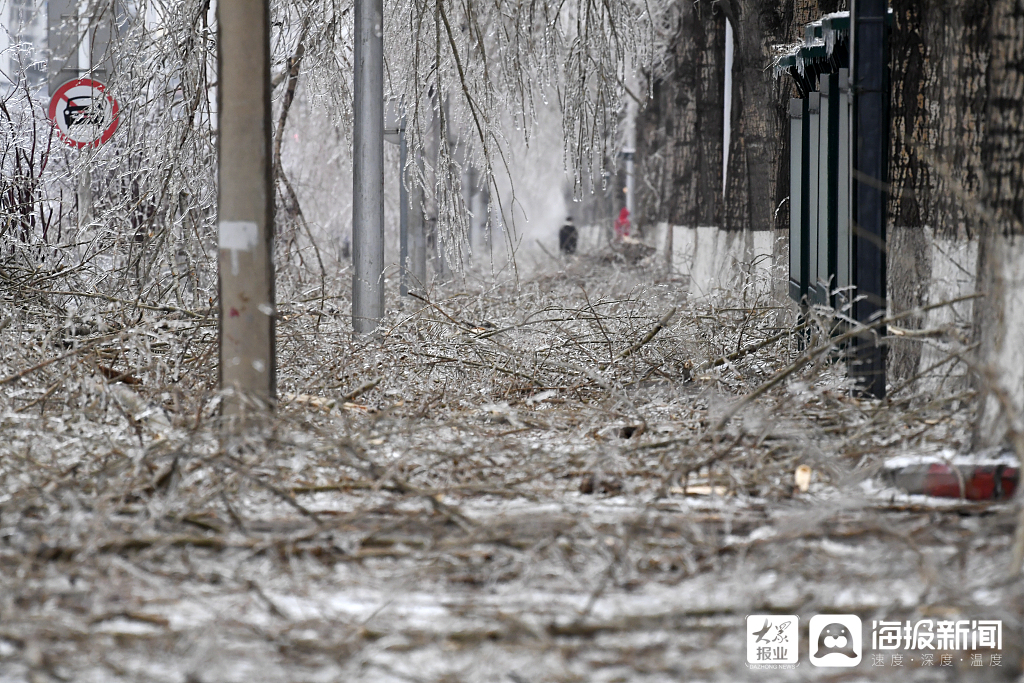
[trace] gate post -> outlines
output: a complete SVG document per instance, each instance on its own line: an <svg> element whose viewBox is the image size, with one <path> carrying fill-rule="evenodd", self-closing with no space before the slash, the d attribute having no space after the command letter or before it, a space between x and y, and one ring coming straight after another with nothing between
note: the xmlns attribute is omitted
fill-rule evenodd
<svg viewBox="0 0 1024 683"><path fill-rule="evenodd" d="M808 110L806 98L791 98L790 103L790 260L789 293L793 300L802 304L806 295L809 276L808 256L810 243L808 231L808 202L807 198L808 172L807 153L808 147Z"/></svg>
<svg viewBox="0 0 1024 683"><path fill-rule="evenodd" d="M852 160L852 268L857 298L853 307L854 319L863 324L870 324L886 314L887 302L886 279L886 208L888 180L888 158L889 132L888 107L887 0L853 0L851 9L852 87L854 95ZM856 337L851 369L861 391L877 398L884 398L886 390L885 346L878 340L887 333L884 326Z"/></svg>

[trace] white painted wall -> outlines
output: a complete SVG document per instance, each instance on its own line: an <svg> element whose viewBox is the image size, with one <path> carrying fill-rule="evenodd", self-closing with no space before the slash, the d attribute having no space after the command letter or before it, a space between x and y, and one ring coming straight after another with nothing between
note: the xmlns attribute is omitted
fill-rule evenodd
<svg viewBox="0 0 1024 683"><path fill-rule="evenodd" d="M927 305L948 301L974 293L976 288L976 272L978 252L977 239L972 241L936 239L931 229L926 227L926 236L930 249L932 283L927 296ZM947 329L966 338L973 324L973 301L965 301L949 307L934 309L925 314L924 329ZM966 364L955 360L922 379L922 389L934 393L945 391L955 391L964 388L968 372ZM946 359L958 343L950 340L937 339L924 342L920 360L919 371L924 371Z"/></svg>
<svg viewBox="0 0 1024 683"><path fill-rule="evenodd" d="M606 226L598 225L584 225L577 228L578 237L577 246L577 253L582 254L595 254L608 244L608 230Z"/></svg>
<svg viewBox="0 0 1024 683"><path fill-rule="evenodd" d="M996 307L993 325L1002 323L1002 329L987 330L987 335L994 343L983 345L981 362L984 375L1002 391L1011 409L1009 416L1004 412L1000 401L991 392L986 396L979 426L979 440L985 445L998 445L1007 435L1007 427L1021 428L1024 417L1024 236L1013 235L994 237L991 267L996 269L991 295L981 305Z"/></svg>
<svg viewBox="0 0 1024 683"><path fill-rule="evenodd" d="M658 222L650 231L649 237L645 241L656 248L656 255L655 259L657 263L671 266L673 227L665 222Z"/></svg>
<svg viewBox="0 0 1024 683"><path fill-rule="evenodd" d="M708 298L721 289L733 289L755 283L766 291L770 286L773 250L773 233L769 231L726 231L714 226L672 226L671 238L666 235L663 243L671 245L671 268L674 274L688 279L689 296L698 299Z"/></svg>
<svg viewBox="0 0 1024 683"><path fill-rule="evenodd" d="M782 277L788 264L787 248L775 249L773 231L725 231L713 226L671 226L662 222L655 229L649 242L663 254L674 275L687 280L688 295L698 300L710 298L719 290L754 285L769 292L776 277ZM1007 341L1000 349L996 364L1009 392L1012 386L1020 406L1024 407L1024 238L1007 244L1003 277L1007 284ZM936 304L973 294L976 290L978 242L937 238L926 228L932 279L925 303ZM947 331L946 335L921 339L922 350L918 371L923 372L947 359L952 351L962 350L970 336L973 323L973 299L928 311L923 322L924 329ZM921 379L921 389L935 393L951 393L967 388L968 368L964 362L950 361ZM772 272L775 267L783 268L783 272ZM779 289L783 297L787 290Z"/></svg>

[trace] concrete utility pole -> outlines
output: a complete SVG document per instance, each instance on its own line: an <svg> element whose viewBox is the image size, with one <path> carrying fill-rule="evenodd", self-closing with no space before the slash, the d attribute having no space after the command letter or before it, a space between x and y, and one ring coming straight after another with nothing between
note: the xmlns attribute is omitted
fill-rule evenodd
<svg viewBox="0 0 1024 683"><path fill-rule="evenodd" d="M246 397L272 406L276 390L273 191L271 160L271 122L269 48L269 0L220 0L217 5L219 33L218 141L219 163L219 187L218 206L219 228L220 346L220 377L222 389L234 389L236 393L225 398L223 409L225 417L242 413Z"/></svg>
<svg viewBox="0 0 1024 683"><path fill-rule="evenodd" d="M354 332L358 337L372 333L381 321L384 309L383 274L384 262L383 176L383 0L356 0L354 15L355 32L354 65L353 236L352 244L353 272L352 311Z"/></svg>

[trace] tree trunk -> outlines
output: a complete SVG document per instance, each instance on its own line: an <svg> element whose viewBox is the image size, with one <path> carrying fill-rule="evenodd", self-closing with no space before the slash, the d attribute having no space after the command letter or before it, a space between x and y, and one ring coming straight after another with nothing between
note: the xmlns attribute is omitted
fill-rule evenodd
<svg viewBox="0 0 1024 683"><path fill-rule="evenodd" d="M892 0L893 23L890 41L892 80L892 123L888 255L888 288L891 311L898 314L936 301L930 300L937 291L933 284L932 239L965 241L975 234L980 220L976 205L982 174L982 142L985 130L985 92L989 50L988 1L982 0L956 4L936 1ZM919 341L891 341L888 368L892 381L908 379L918 373L923 349ZM901 320L901 327L920 328L925 320L919 316Z"/></svg>
<svg viewBox="0 0 1024 683"><path fill-rule="evenodd" d="M669 53L665 59L665 74L654 74L653 97L637 119L637 211L639 223L648 224L664 221L677 225L719 225L722 203L721 169L723 129L722 110L725 14L715 10L709 0L681 0L676 7L678 22Z"/></svg>
<svg viewBox="0 0 1024 683"><path fill-rule="evenodd" d="M789 193L786 124L790 84L772 79L773 47L803 39L803 26L825 13L845 8L846 0L679 0L674 7L679 19L663 73L653 73L653 98L639 115L637 144L638 214L641 223L667 222L676 225L712 225L730 229L788 229L788 211L775 211ZM734 40L731 129L725 197L722 192L725 16L732 24Z"/></svg>
<svg viewBox="0 0 1024 683"><path fill-rule="evenodd" d="M801 20L812 21L812 3L768 2L757 0L732 0L730 16L735 40L731 131L723 221L725 229L764 230L788 226L788 220L780 227L776 221L776 208L788 194L788 163L783 145L786 136L790 88L788 80L774 78L771 68L774 46L796 40L799 29L792 21L797 13Z"/></svg>
<svg viewBox="0 0 1024 683"><path fill-rule="evenodd" d="M990 45L991 49L988 72L987 128L983 149L983 159L987 175L989 218L983 225L978 263L978 288L987 295L983 305L977 307L976 319L979 343L979 386L981 401L975 436L977 446L1001 445L1008 440L1019 441L1024 400L1024 5L1018 0L996 0L991 3Z"/></svg>

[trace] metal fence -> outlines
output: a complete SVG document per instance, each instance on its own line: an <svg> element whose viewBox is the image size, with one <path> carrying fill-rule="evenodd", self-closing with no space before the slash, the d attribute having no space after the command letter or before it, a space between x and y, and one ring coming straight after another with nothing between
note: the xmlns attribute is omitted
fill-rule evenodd
<svg viewBox="0 0 1024 683"><path fill-rule="evenodd" d="M885 394L885 348L878 340L885 330L879 321L886 311L885 197L888 179L889 84L887 39L888 11L886 0L853 0L852 11L830 14L806 26L804 41L792 47L776 63L776 74L790 76L797 96L790 100L790 296L804 306L832 306L868 328L855 340L850 368L865 392L880 397Z"/></svg>

